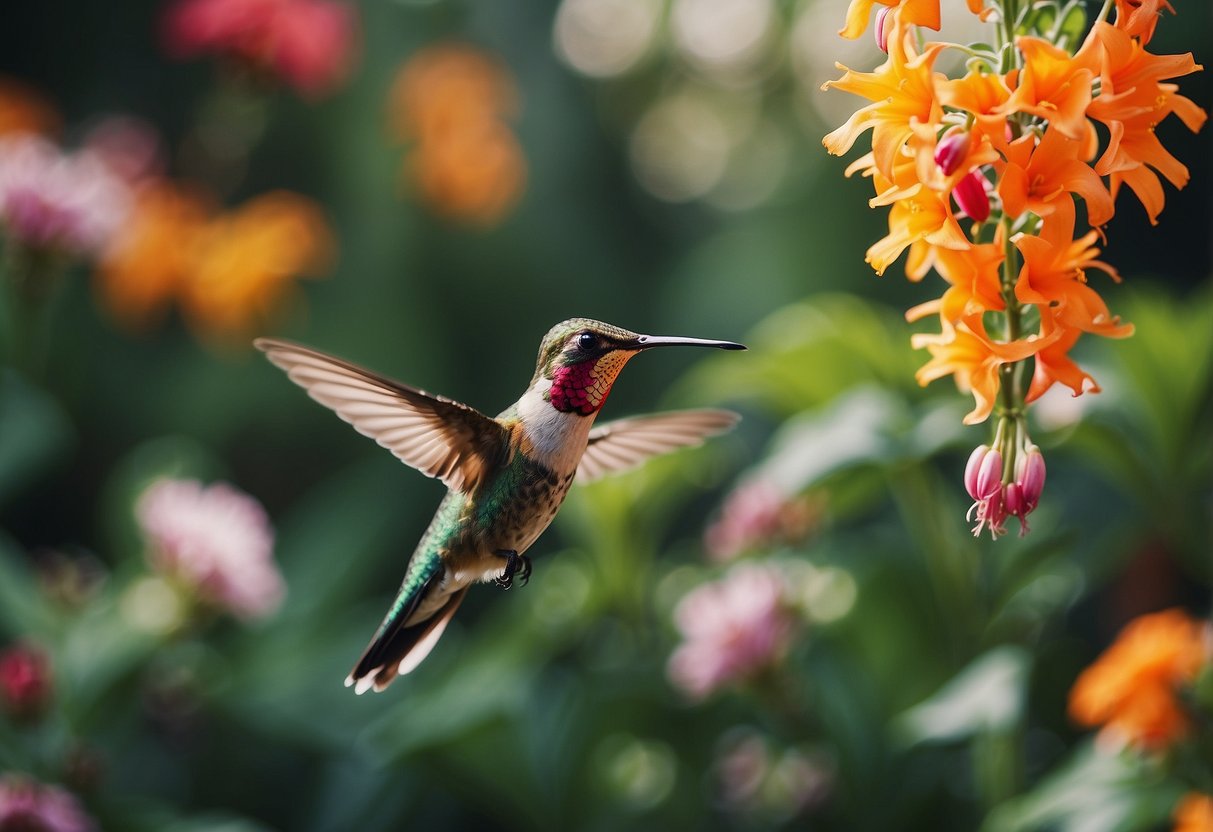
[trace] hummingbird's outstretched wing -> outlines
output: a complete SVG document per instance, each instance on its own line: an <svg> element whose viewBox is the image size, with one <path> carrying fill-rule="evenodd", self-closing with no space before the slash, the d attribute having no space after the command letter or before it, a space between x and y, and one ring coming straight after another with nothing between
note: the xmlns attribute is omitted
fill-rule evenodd
<svg viewBox="0 0 1213 832"><path fill-rule="evenodd" d="M655 415L627 418L595 427L590 431L586 450L580 461L576 474L577 482L584 483L631 468L654 456L680 448L700 445L704 439L732 428L740 419L739 415L730 411L710 409L667 412Z"/></svg>
<svg viewBox="0 0 1213 832"><path fill-rule="evenodd" d="M290 379L305 389L312 398L330 408L361 433L372 438L405 463L459 491L473 491L487 468L507 450L507 432L498 422L466 405L397 382L337 358L291 342L261 337L253 342L275 365L286 371Z"/></svg>

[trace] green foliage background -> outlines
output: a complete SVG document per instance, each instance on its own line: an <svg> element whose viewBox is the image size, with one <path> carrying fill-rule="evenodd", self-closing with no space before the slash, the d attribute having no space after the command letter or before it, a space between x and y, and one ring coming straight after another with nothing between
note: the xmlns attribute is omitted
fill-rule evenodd
<svg viewBox="0 0 1213 832"><path fill-rule="evenodd" d="M837 829L1155 829L1187 786L1166 764L1098 757L1064 714L1071 681L1131 615L1176 604L1207 613L1213 511L1213 307L1208 136L1173 129L1163 140L1194 174L1154 227L1122 196L1104 254L1127 278L1105 294L1138 335L1081 351L1105 389L1075 426L1039 431L1050 479L1027 540L972 541L959 473L984 430L960 427L966 405L947 383L918 389L903 310L936 290L870 274L861 252L883 233L883 216L866 208L867 182L848 181L818 141L832 125L793 118L794 89L770 92L794 142L786 178L763 206L737 212L657 202L637 185L626 162L626 130L644 97L679 71L661 61L623 84L590 83L560 64L551 47L554 3L364 1L361 64L345 88L317 104L271 94L267 131L233 200L283 186L320 200L334 225L341 251L332 279L307 283L275 331L494 413L515 398L530 375L539 338L553 322L578 314L644 331L743 340L748 354L649 354L626 369L605 415L705 404L734 406L747 418L732 436L577 493L536 548L535 577L524 590L477 590L426 665L382 695L355 697L340 684L395 591L403 564L442 492L314 405L251 350L202 347L178 321L143 337L120 334L97 307L86 271L74 272L57 306L48 372L37 384L6 369L0 377L0 643L31 636L52 647L59 704L38 740L0 722L0 767L61 779L59 749L79 742L100 760L101 775L83 799L107 830L690 829L817 825ZM854 580L855 602L844 617L807 628L778 679L688 706L664 678L664 661L677 640L669 614L683 591L721 572L704 558L699 536L732 482L781 460L829 508L814 536L765 556L842 570ZM165 644L138 634L118 611L124 586L143 567L130 506L149 477L166 472L234 482L268 506L290 594L277 617L248 627L225 621ZM447 38L465 39L499 54L517 78L524 104L517 130L530 165L527 195L509 219L485 232L436 220L398 184L402 150L386 138L384 102L395 68L422 46ZM0 71L43 89L64 112L69 137L106 112L133 113L154 122L172 144L215 81L209 61L169 62L157 47L158 2L11 4L0 15ZM724 807L712 761L723 735L741 725L818 762L829 786L806 812ZM83 611L58 608L37 589L32 569L52 551L100 561L109 578ZM1209 10L1186 7L1160 27L1154 50L1211 59ZM1181 90L1208 109L1209 78L1195 75Z"/></svg>

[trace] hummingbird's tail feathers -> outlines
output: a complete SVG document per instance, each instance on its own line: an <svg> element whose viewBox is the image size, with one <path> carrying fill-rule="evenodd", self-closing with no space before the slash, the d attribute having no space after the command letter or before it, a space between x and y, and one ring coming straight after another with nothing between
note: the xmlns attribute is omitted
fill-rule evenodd
<svg viewBox="0 0 1213 832"><path fill-rule="evenodd" d="M409 626L402 626L417 605L415 600L399 614L389 617L345 681L347 687L353 686L359 695L371 689L380 693L398 676L411 672L427 657L438 641L467 591L465 587L453 593L435 613L425 620ZM415 596L418 600L426 593L424 589ZM427 586L439 579L436 575Z"/></svg>
<svg viewBox="0 0 1213 832"><path fill-rule="evenodd" d="M604 476L625 471L642 463L650 458L676 449L699 446L707 438L731 429L740 419L739 415L731 411L716 409L699 409L678 411L621 419L593 428L589 434L587 447L577 467L576 480L581 485Z"/></svg>
<svg viewBox="0 0 1213 832"><path fill-rule="evenodd" d="M375 691L381 691L385 689L394 676L403 676L415 669L429 654L437 643L467 592L467 587L454 593L444 606L422 626L422 631L417 639L400 658L395 667L394 675L383 679L375 684Z"/></svg>

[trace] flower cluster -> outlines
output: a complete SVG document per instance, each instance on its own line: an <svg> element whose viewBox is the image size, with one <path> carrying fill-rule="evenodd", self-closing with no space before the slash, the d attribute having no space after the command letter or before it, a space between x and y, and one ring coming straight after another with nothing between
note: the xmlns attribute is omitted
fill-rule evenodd
<svg viewBox="0 0 1213 832"><path fill-rule="evenodd" d="M789 497L773 483L762 479L754 479L737 487L727 498L721 510L721 516L705 530L704 547L714 560L723 562L735 559L751 550L776 544L801 542L809 535L820 521L820 507L806 497Z"/></svg>
<svg viewBox="0 0 1213 832"><path fill-rule="evenodd" d="M29 132L13 132L0 138L0 224L9 240L30 251L85 257L96 255L111 240L129 212L131 197L128 184L108 166L100 155L87 149L68 155L46 138Z"/></svg>
<svg viewBox="0 0 1213 832"><path fill-rule="evenodd" d="M357 40L358 20L354 4L332 0L181 0L169 9L164 22L164 39L167 51L183 59L198 54L212 53L231 59L261 74L280 79L304 95L317 96L329 91L345 77L349 70Z"/></svg>
<svg viewBox="0 0 1213 832"><path fill-rule="evenodd" d="M744 563L733 568L721 580L697 587L680 601L674 612L675 622L685 640L670 657L667 670L671 681L693 699L703 699L725 684L752 676L770 666L785 653L795 628L796 617L786 597L786 579L776 567Z"/></svg>
<svg viewBox="0 0 1213 832"><path fill-rule="evenodd" d="M1079 676L1070 693L1069 711L1074 720L1088 726L1103 725L1101 737L1149 749L1161 749L1183 737L1190 729L1191 721L1177 696L1182 688L1192 683L1209 662L1213 645L1206 622L1195 620L1178 608L1139 617L1128 624L1109 648Z"/></svg>
<svg viewBox="0 0 1213 832"><path fill-rule="evenodd" d="M0 830L30 830L34 832L90 832L98 827L84 812L76 798L70 793L56 786L40 783L21 776L7 774L0 777Z"/></svg>
<svg viewBox="0 0 1213 832"><path fill-rule="evenodd" d="M321 208L306 197L285 191L269 192L225 212L214 211L204 196L166 180L148 181L139 189L131 218L106 252L97 271L99 291L112 314L129 326L146 325L176 299L190 323L203 332L244 336L275 309L292 288L296 276L319 274L329 267L335 243Z"/></svg>
<svg viewBox="0 0 1213 832"><path fill-rule="evenodd" d="M521 147L508 122L518 114L518 97L512 77L498 61L471 46L449 44L430 47L413 56L398 72L389 99L389 128L397 140L413 144L405 171L426 203L437 213L453 219L485 225L496 223L511 209L521 195L526 179L526 164Z"/></svg>
<svg viewBox="0 0 1213 832"><path fill-rule="evenodd" d="M148 554L151 566L175 582L191 596L245 619L266 616L277 608L284 593L284 583L273 560L273 532L263 507L253 498L222 482L207 486L192 480L161 479L152 484L140 497L136 508L137 521L149 545Z"/></svg>
<svg viewBox="0 0 1213 832"><path fill-rule="evenodd" d="M1159 174L1178 188L1187 184L1188 170L1162 147L1154 128L1173 113L1194 132L1202 126L1206 114L1167 81L1199 70L1190 55L1153 55L1146 50L1166 0L1115 0L1115 22L1106 22L1114 0L1107 0L1087 34L1081 4L1016 0L968 0L968 8L993 25L993 47L920 42L918 27L940 28L940 0L852 0L842 35L856 38L864 30L874 2L879 3L874 36L889 58L873 72L850 71L826 85L872 101L823 140L830 153L845 154L870 129L872 149L848 168L872 179L876 194L870 205L889 208L889 234L868 249L867 260L879 275L908 249L906 275L917 282L933 268L949 285L941 298L909 310L910 321L937 314L941 332L915 335L912 342L932 355L916 376L922 385L949 374L976 402L964 422L976 425L994 414L998 423L992 449L973 454L986 476L980 489L966 477L978 520L975 533L1003 534L1007 516L1026 517L1037 501L1045 469L1026 431L1025 407L1059 382L1077 395L1100 388L1069 354L1084 332L1118 339L1131 334L1087 280L1093 270L1118 280L1116 270L1097 259L1098 228L1110 220L1121 186L1128 185L1154 223L1165 202ZM951 79L934 68L946 49L967 55L965 75ZM1076 232L1080 206L1091 231ZM1100 153L1100 130L1108 136Z"/></svg>

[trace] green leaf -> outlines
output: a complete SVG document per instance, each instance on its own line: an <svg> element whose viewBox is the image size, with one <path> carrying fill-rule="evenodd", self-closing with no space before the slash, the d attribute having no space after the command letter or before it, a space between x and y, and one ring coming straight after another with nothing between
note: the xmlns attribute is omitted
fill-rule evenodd
<svg viewBox="0 0 1213 832"><path fill-rule="evenodd" d="M73 429L66 415L54 399L26 382L15 372L0 369L0 502L6 500L35 476L60 461L74 440Z"/></svg>
<svg viewBox="0 0 1213 832"><path fill-rule="evenodd" d="M1058 32L1069 44L1076 44L1080 42L1087 28L1087 15L1082 2L1071 2L1065 10Z"/></svg>
<svg viewBox="0 0 1213 832"><path fill-rule="evenodd" d="M29 567L28 561L15 542L0 533L0 632L6 632L12 636L36 635L46 638L53 626L54 616Z"/></svg>
<svg viewBox="0 0 1213 832"><path fill-rule="evenodd" d="M984 654L969 665L931 697L902 715L897 721L897 729L911 742L945 742L966 738L980 733L1007 731L1021 722L1024 713L1025 691L1031 660L1028 651L1012 646L1003 646Z"/></svg>
<svg viewBox="0 0 1213 832"><path fill-rule="evenodd" d="M1069 762L1052 774L1028 794L1003 803L990 814L982 828L982 832L1017 832L1021 830L1051 829L1060 832L1134 832L1168 827L1172 809L1185 790L1181 784L1165 778L1157 767L1131 750L1101 752L1090 739L1078 748Z"/></svg>

